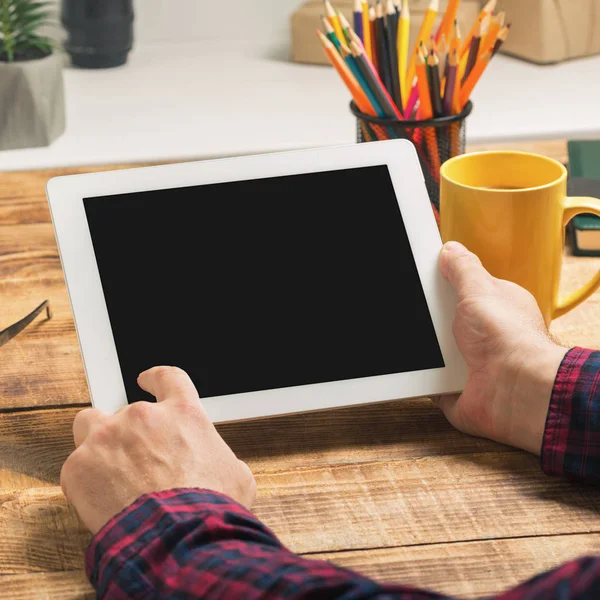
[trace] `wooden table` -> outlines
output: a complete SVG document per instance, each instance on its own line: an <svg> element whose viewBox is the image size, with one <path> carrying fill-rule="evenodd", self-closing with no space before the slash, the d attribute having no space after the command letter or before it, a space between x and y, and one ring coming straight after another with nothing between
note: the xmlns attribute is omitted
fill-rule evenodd
<svg viewBox="0 0 600 600"><path fill-rule="evenodd" d="M219 430L240 458L248 462L256 475L259 493L255 511L293 551L313 558L324 558L382 580L400 581L466 597L490 595L577 555L600 552L600 491L541 474L537 458L488 441L469 437L454 431L428 399L417 399L220 426ZM61 465L73 449L71 427L74 416L89 400L69 303L45 198L44 183L54 175L99 169L0 173L0 329L21 318L46 298L51 300L55 317L50 321L40 319L0 350L0 598L92 598L81 561L89 537L58 487ZM554 324L553 332L563 343L600 347L600 298L599 294ZM563 286L573 288L600 267L600 260L567 258ZM556 142L531 147L538 151L566 160L566 143Z"/></svg>

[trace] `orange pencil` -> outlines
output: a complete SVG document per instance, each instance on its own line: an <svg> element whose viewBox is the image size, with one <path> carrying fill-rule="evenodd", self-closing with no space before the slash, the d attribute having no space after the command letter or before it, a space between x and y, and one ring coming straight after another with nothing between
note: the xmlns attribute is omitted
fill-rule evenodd
<svg viewBox="0 0 600 600"><path fill-rule="evenodd" d="M497 0L489 0L483 8L480 13L478 17L475 21L470 31L465 40L460 53L461 60L465 54L469 52L471 41L478 27L478 23L489 17L493 14L497 4Z"/></svg>
<svg viewBox="0 0 600 600"><path fill-rule="evenodd" d="M421 44L425 45L430 37L439 8L439 0L431 0L430 4L423 19L416 43L411 55L407 72L406 79L407 87L411 86L415 76L415 70L416 60Z"/></svg>
<svg viewBox="0 0 600 600"><path fill-rule="evenodd" d="M329 39L319 30L316 31L322 43L326 54L331 63L350 92L359 110L364 113L372 116L376 116L376 112L361 87L345 62Z"/></svg>
<svg viewBox="0 0 600 600"><path fill-rule="evenodd" d="M325 9L326 15L338 38L340 42L344 42L345 38L339 18L332 6L329 0L324 0Z"/></svg>
<svg viewBox="0 0 600 600"><path fill-rule="evenodd" d="M461 87L459 103L461 111L465 107L474 88L478 82L489 63L491 58L491 52L487 51L482 57L478 59L475 65L467 78Z"/></svg>
<svg viewBox="0 0 600 600"><path fill-rule="evenodd" d="M416 59L416 72L418 80L417 83L419 91L420 111L422 120L430 120L433 116L433 110L431 102L431 98L428 81L426 61L422 54L419 52Z"/></svg>
<svg viewBox="0 0 600 600"><path fill-rule="evenodd" d="M505 12L500 12L491 20L489 29L486 35L481 41L479 55L481 56L488 51L492 51L496 42L499 33L505 22Z"/></svg>
<svg viewBox="0 0 600 600"><path fill-rule="evenodd" d="M450 44L449 54L452 55L456 50L457 56L460 56L461 46L461 39L462 41L461 34L457 19L455 20L451 39Z"/></svg>
<svg viewBox="0 0 600 600"><path fill-rule="evenodd" d="M457 12L460 4L460 0L449 0L448 5L441 23L437 31L435 38L438 44L443 34L449 40L454 21L457 17Z"/></svg>

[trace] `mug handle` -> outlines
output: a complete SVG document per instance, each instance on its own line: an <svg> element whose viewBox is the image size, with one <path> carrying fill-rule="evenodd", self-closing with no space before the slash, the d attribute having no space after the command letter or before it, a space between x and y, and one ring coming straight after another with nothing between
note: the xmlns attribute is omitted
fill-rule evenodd
<svg viewBox="0 0 600 600"><path fill-rule="evenodd" d="M565 314L580 304L592 295L600 286L600 269L597 274L585 285L571 293L559 299L553 315L553 319L557 318ZM577 215L587 213L591 213L600 217L600 199L585 197L572 197L565 199L564 203L563 226L566 227L571 220Z"/></svg>

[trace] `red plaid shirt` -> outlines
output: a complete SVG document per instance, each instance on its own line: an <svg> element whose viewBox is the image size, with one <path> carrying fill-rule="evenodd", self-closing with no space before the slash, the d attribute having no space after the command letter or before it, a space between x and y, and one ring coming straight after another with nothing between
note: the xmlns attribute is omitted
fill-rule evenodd
<svg viewBox="0 0 600 600"><path fill-rule="evenodd" d="M274 534L248 511L226 496L200 489L178 489L143 496L110 521L94 538L86 553L86 570L99 598L120 599L139 598L281 600L337 599L342 600L424 600L443 599L441 595L400 585L378 583L358 574L321 561L308 560L293 554L282 545ZM568 475L592 481L600 479L600 353L576 348L568 352L557 374L547 419L542 452L542 467L547 474ZM600 599L600 557L586 557L563 565L499 596L496 600Z"/></svg>

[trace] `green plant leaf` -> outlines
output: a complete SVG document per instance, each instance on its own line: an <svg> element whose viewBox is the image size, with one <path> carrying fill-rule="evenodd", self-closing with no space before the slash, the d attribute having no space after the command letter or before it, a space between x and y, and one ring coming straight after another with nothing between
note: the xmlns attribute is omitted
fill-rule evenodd
<svg viewBox="0 0 600 600"><path fill-rule="evenodd" d="M15 54L27 55L29 50L37 50L47 54L52 51L53 41L39 33L41 27L51 24L55 21L53 4L46 0L0 0L0 60L5 59L10 62L15 59Z"/></svg>

